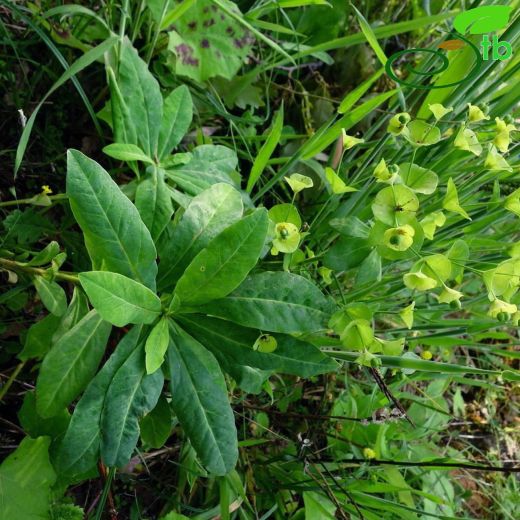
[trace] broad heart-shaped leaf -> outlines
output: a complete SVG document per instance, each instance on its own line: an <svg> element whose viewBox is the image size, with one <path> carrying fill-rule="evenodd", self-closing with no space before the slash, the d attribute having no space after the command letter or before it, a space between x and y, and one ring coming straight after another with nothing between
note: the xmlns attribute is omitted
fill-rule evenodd
<svg viewBox="0 0 520 520"><path fill-rule="evenodd" d="M267 331L287 333L308 332L317 331L326 327L332 305L314 284L301 276L285 272L266 272L250 276L232 293L222 299L212 301L198 309L208 314L232 321L244 326Z"/></svg>
<svg viewBox="0 0 520 520"><path fill-rule="evenodd" d="M235 151L220 145L203 145L193 149L191 160L184 164L166 170L166 175L177 184L185 191L191 195L197 195L214 184L219 183L226 183L239 188L239 179L234 171L238 163L238 159Z"/></svg>
<svg viewBox="0 0 520 520"><path fill-rule="evenodd" d="M145 286L131 279L120 274L103 271L92 271L79 274L79 280L94 307L105 320L119 327L123 327L129 323L146 324L152 323L159 315L161 311L161 302L158 296Z"/></svg>
<svg viewBox="0 0 520 520"><path fill-rule="evenodd" d="M411 189L403 185L397 185L384 188L377 194L372 205L372 210L375 218L390 226L397 226L405 224L414 217L419 207L419 202L417 197Z"/></svg>
<svg viewBox="0 0 520 520"><path fill-rule="evenodd" d="M173 207L169 189L164 180L164 171L155 167L151 167L147 171L145 176L139 183L136 190L135 199L135 204L141 216L142 220L150 232L153 240L156 244L160 236L170 221L173 213Z"/></svg>
<svg viewBox="0 0 520 520"><path fill-rule="evenodd" d="M172 323L170 327L170 345L168 351L168 358L172 399L171 405L190 441L202 463L210 472L222 476L233 469L238 457L237 435L233 412L229 402L225 380L217 361L213 355L187 333Z"/></svg>
<svg viewBox="0 0 520 520"><path fill-rule="evenodd" d="M139 56L136 50L132 47L130 42L126 39L121 46L117 83L120 93L125 105L121 110L124 114L121 124L133 126L134 130L127 135L135 135L136 142L121 140L121 132L115 131L117 142L138 145L151 159L158 158L158 143L163 114L163 101L158 82L150 72L146 64ZM112 105L117 104L119 100L112 99ZM114 121L114 130L117 126Z"/></svg>
<svg viewBox="0 0 520 520"><path fill-rule="evenodd" d="M96 310L92 310L85 316L72 328L60 338L45 357L41 367L36 386L37 404L38 413L44 418L53 416L71 403L84 389L95 374L104 352L111 329L110 324L102 320Z"/></svg>
<svg viewBox="0 0 520 520"><path fill-rule="evenodd" d="M175 292L182 304L189 306L199 305L225 296L235 289L246 277L249 272L256 264L265 242L268 225L267 211L263 208L256 210L251 214L228 227L214 239L192 261L177 284Z"/></svg>
<svg viewBox="0 0 520 520"><path fill-rule="evenodd" d="M191 96L187 86L182 85L170 93L164 101L163 110L163 116L160 129L159 138L158 156L159 160L165 158L180 142L182 138L187 132L191 123L193 114L193 108Z"/></svg>
<svg viewBox="0 0 520 520"><path fill-rule="evenodd" d="M233 376L234 365L248 366L263 370L308 377L336 370L338 366L331 358L322 353L319 349L312 345L287 335L274 335L278 345L277 349L271 353L264 353L253 350L253 346L258 336L258 332L223 320L197 315L182 315L180 319L183 326L189 333L213 352L225 370Z"/></svg>
<svg viewBox="0 0 520 520"><path fill-rule="evenodd" d="M58 473L73 479L95 467L99 458L100 451L101 433L100 425L101 415L109 386L120 368L129 357L138 347L142 347L143 343L139 341L143 326L134 326L123 338L118 344L115 350L99 372L91 381L75 408L70 424L53 461Z"/></svg>
<svg viewBox="0 0 520 520"><path fill-rule="evenodd" d="M50 281L41 276L37 275L34 279L34 284L38 294L42 302L49 312L57 316L61 316L66 312L67 306L67 302L66 295L62 287L54 281Z"/></svg>
<svg viewBox="0 0 520 520"><path fill-rule="evenodd" d="M196 255L215 237L227 227L238 220L242 216L243 206L240 193L229 184L217 183L193 198L178 224L174 229L171 237L160 252L162 260L159 264L158 283L159 288L163 289L172 285L176 281Z"/></svg>
<svg viewBox="0 0 520 520"><path fill-rule="evenodd" d="M145 355L143 345L141 345L132 352L115 373L107 390L101 417L101 458L107 466L113 466L122 467L128 463L136 446L139 436L139 420L155 407L163 387L164 379L162 371L158 370L147 376L145 368Z"/></svg>
<svg viewBox="0 0 520 520"><path fill-rule="evenodd" d="M51 487L57 478L49 459L48 450L50 442L50 437L39 437L35 439L25 437L16 450L5 459L0 467L0 519L44 520L49 518L49 510L51 502Z"/></svg>
<svg viewBox="0 0 520 520"><path fill-rule="evenodd" d="M85 242L94 268L116 272L134 279L155 290L155 277L157 272L156 257L156 250L150 233L142 221L136 208L101 166L76 150L69 150L67 160L67 193L73 213L84 234Z"/></svg>
<svg viewBox="0 0 520 520"><path fill-rule="evenodd" d="M176 54L175 70L177 74L189 77L197 81L202 82L219 75L230 80L237 72L250 51L254 38L251 33L238 22L218 7L210 0L197 0L182 15L175 23L174 28L169 34L169 42L168 49ZM237 6L232 2L226 1L226 6L238 16L242 16Z"/></svg>
<svg viewBox="0 0 520 520"><path fill-rule="evenodd" d="M415 192L425 194L431 194L435 192L438 182L438 177L436 173L431 170L421 167L415 164L408 163L404 163L399 166L400 173L399 174L404 184Z"/></svg>

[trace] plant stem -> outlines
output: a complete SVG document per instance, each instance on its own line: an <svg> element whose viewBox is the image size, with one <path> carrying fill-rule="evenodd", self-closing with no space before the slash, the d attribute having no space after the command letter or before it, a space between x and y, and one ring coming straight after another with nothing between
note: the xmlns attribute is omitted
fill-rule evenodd
<svg viewBox="0 0 520 520"><path fill-rule="evenodd" d="M15 206L22 204L33 204L36 197L31 197L22 199L5 201L0 203L0 207ZM49 199L54 201L59 200L67 199L68 198L66 194L58 194L54 195L48 196Z"/></svg>
<svg viewBox="0 0 520 520"><path fill-rule="evenodd" d="M95 518L95 520L101 520L103 512L110 490L111 483L115 474L116 468L111 466L105 480L103 491L98 507Z"/></svg>
<svg viewBox="0 0 520 520"><path fill-rule="evenodd" d="M46 269L40 268L38 267L26 266L12 260L0 258L0 266L13 271L24 272L31 275L38 275L42 276L46 273ZM74 283L79 283L78 276L73 273L59 272L55 274L55 278L58 280L68 281Z"/></svg>
<svg viewBox="0 0 520 520"><path fill-rule="evenodd" d="M22 362L18 364L13 372L7 381L2 387L0 390L0 402L1 402L12 384L16 378L17 376L23 368L26 362L22 360Z"/></svg>

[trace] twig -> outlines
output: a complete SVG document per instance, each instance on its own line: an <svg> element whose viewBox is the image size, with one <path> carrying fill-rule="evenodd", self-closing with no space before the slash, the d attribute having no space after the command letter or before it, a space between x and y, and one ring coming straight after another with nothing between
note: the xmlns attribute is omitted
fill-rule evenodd
<svg viewBox="0 0 520 520"><path fill-rule="evenodd" d="M400 411L408 422L414 427L416 426L406 413L406 411L399 401L395 398L387 386L378 370L376 368L370 367L370 370L377 384L383 393L389 401L393 403L396 408Z"/></svg>
<svg viewBox="0 0 520 520"><path fill-rule="evenodd" d="M381 465L390 465L414 467L447 467L462 468L472 470L492 472L515 473L520 473L520 465L520 461L516 461L519 465L510 467L504 466L481 465L457 462L450 463L434 462L436 461L418 462L399 461L391 460L369 459L350 459L345 464L355 463L358 464Z"/></svg>

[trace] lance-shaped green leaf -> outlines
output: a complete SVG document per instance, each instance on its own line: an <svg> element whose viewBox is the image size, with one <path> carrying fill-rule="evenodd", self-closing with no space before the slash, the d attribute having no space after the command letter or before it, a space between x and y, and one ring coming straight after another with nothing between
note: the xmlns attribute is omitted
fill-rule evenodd
<svg viewBox="0 0 520 520"><path fill-rule="evenodd" d="M105 350L106 344L111 328L110 324L104 321L96 311L92 310L85 316L72 328L60 338L45 357L41 367L36 386L37 404L38 413L44 418L53 416L67 406L82 392L94 375Z"/></svg>
<svg viewBox="0 0 520 520"><path fill-rule="evenodd" d="M189 89L184 85L181 86L172 91L164 101L163 110L163 116L160 129L159 137L158 158L161 159L165 158L179 143L188 130L192 120L193 112L192 101Z"/></svg>
<svg viewBox="0 0 520 520"><path fill-rule="evenodd" d="M138 140L137 135L138 131L133 122L129 108L124 98L116 79L115 72L109 67L107 72L111 98L110 103L112 128L115 142L130 144L137 144Z"/></svg>
<svg viewBox="0 0 520 520"><path fill-rule="evenodd" d="M136 190L135 199L135 204L141 216L142 220L150 232L153 240L157 243L160 236L170 221L173 213L173 207L169 189L164 179L164 171L154 167L148 169L146 175L139 183Z"/></svg>
<svg viewBox="0 0 520 520"><path fill-rule="evenodd" d="M147 65L140 57L129 41L125 40L121 48L117 82L121 95L125 102L128 118L124 124L132 124L136 131L137 142L125 143L138 145L150 158L157 158L159 135L163 113L163 101L158 82L150 72Z"/></svg>
<svg viewBox="0 0 520 520"><path fill-rule="evenodd" d="M37 275L34 279L34 284L38 294L42 302L49 312L57 316L61 316L66 312L67 306L67 302L66 295L62 287L54 281L50 281L42 276Z"/></svg>
<svg viewBox="0 0 520 520"><path fill-rule="evenodd" d="M140 422L140 432L142 441L150 446L150 447L158 449L162 447L170 435L172 428L172 414L171 409L166 397L161 396L158 401L154 409L143 418Z"/></svg>
<svg viewBox="0 0 520 520"><path fill-rule="evenodd" d="M204 145L196 147L193 151L191 159L187 162L166 170L166 175L182 188L183 190L191 195L197 195L214 184L219 183L227 183L239 188L240 183L240 179L235 171L238 161L238 159L235 151L224 146L216 145Z"/></svg>
<svg viewBox="0 0 520 520"><path fill-rule="evenodd" d="M50 263L53 258L60 252L60 248L58 242L52 240L45 248L38 253L29 261L24 263L20 262L20 265L29 266L41 266Z"/></svg>
<svg viewBox="0 0 520 520"><path fill-rule="evenodd" d="M107 466L115 466L120 467L126 465L130 459L135 448L139 437L139 420L155 407L163 387L164 379L162 371L158 370L150 375L146 375L144 349L141 344L127 358L114 375L107 390L101 417L101 458Z"/></svg>
<svg viewBox="0 0 520 520"><path fill-rule="evenodd" d="M84 234L85 242L94 268L117 272L134 279L153 289L155 288L155 278L157 271L155 246L148 230L142 221L136 208L101 166L78 151L69 149L67 161L67 192L73 213Z"/></svg>
<svg viewBox="0 0 520 520"><path fill-rule="evenodd" d="M52 338L60 323L60 317L50 314L38 322L34 324L28 329L23 350L18 355L19 359L23 361L33 358L42 359L52 346Z"/></svg>
<svg viewBox="0 0 520 520"><path fill-rule="evenodd" d="M159 265L158 285L161 289L170 286L176 281L196 255L214 238L227 227L238 220L242 216L243 206L240 193L229 184L217 183L193 198L178 224L174 229L171 238L161 251L161 261Z"/></svg>
<svg viewBox="0 0 520 520"><path fill-rule="evenodd" d="M266 209L257 209L253 213L228 227L194 258L177 284L175 293L184 305L198 305L225 296L235 289L246 277L249 272L256 264L263 247L266 237L268 225L268 218Z"/></svg>
<svg viewBox="0 0 520 520"><path fill-rule="evenodd" d="M4 460L0 468L0 518L5 519L41 520L49 518L49 510L51 502L51 487L57 478L49 459L48 449L50 442L50 437L40 437L33 439L25 437L16 450Z"/></svg>
<svg viewBox="0 0 520 520"><path fill-rule="evenodd" d="M149 375L161 367L169 342L169 333L168 326L169 322L168 318L164 317L154 326L147 339L145 344L146 364L146 370Z"/></svg>
<svg viewBox="0 0 520 520"><path fill-rule="evenodd" d="M243 336L242 344L250 348L258 338L258 332L233 325L232 323L225 323L224 333L231 329L235 336L226 335L214 337L211 328L214 321L216 330L222 322L216 319L204 317L197 315L196 317L188 316L179 317L179 321L187 331L213 353L222 369L232 377L241 389L248 393L257 394L261 392L263 384L276 369L264 370L247 364L247 359L241 359L240 352L235 352L238 343L234 343L237 334ZM230 343L221 348L220 338L222 337ZM198 321L200 317L202 321L200 330L193 320ZM214 320L210 322L206 324L206 320Z"/></svg>
<svg viewBox="0 0 520 520"><path fill-rule="evenodd" d="M264 353L253 350L253 346L258 336L258 332L224 321L199 315L182 315L181 322L190 334L212 351L218 359L223 361L223 366L227 372L229 367L233 371L233 364L306 377L337 370L338 365L325 355L317 348L310 344L285 335L274 335L278 345L275 351L271 353Z"/></svg>
<svg viewBox="0 0 520 520"><path fill-rule="evenodd" d="M85 294L79 286L75 286L74 289L72 298L66 312L61 318L58 327L51 336L52 344L56 343L60 338L62 336L77 324L89 311L88 300Z"/></svg>
<svg viewBox="0 0 520 520"><path fill-rule="evenodd" d="M152 323L159 315L161 311L161 302L158 296L142 284L120 274L102 271L92 271L79 274L79 280L93 305L103 319L119 327L123 327L129 323L146 324Z"/></svg>
<svg viewBox="0 0 520 520"><path fill-rule="evenodd" d="M135 326L128 332L118 344L115 350L106 363L90 383L76 406L66 433L58 448L54 462L55 466L59 473L71 477L83 474L97 465L100 452L101 433L100 426L101 416L107 392L111 382L120 368L129 357L138 347L142 347L142 342L139 342L142 326Z"/></svg>
<svg viewBox="0 0 520 520"><path fill-rule="evenodd" d="M51 437L55 445L57 440L63 436L67 429L71 416L69 412L66 408L61 409L57 414L49 418L44 418L37 412L35 391L27 391L24 396L23 403L17 414L21 426L26 433L33 438L43 435Z"/></svg>
<svg viewBox="0 0 520 520"><path fill-rule="evenodd" d="M103 148L103 152L107 155L118 160L130 162L131 161L139 161L151 164L154 164L152 159L145 154L139 147L133 144L113 143L108 145Z"/></svg>
<svg viewBox="0 0 520 520"><path fill-rule="evenodd" d="M326 327L331 307L330 303L315 285L303 277L285 272L266 272L248 277L235 291L223 299L215 300L205 305L200 309L211 315L232 321L241 325L266 331L289 333L317 331Z"/></svg>
<svg viewBox="0 0 520 520"><path fill-rule="evenodd" d="M193 338L173 323L170 327L170 345L168 351L168 359L171 379L172 407L204 466L212 473L223 476L234 468L238 456L237 435L233 413L229 403L225 381L217 361L212 354Z"/></svg>

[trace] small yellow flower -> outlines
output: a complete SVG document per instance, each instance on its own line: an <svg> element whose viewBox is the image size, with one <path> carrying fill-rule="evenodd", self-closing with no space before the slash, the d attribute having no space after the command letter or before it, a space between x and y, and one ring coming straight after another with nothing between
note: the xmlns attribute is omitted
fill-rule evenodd
<svg viewBox="0 0 520 520"><path fill-rule="evenodd" d="M41 187L42 191L41 193L45 195L52 194L53 192L48 185L44 185Z"/></svg>
<svg viewBox="0 0 520 520"><path fill-rule="evenodd" d="M344 149L348 150L359 144L363 143L366 141L363 139L357 138L353 136L347 135L344 129L342 129L343 143L343 145Z"/></svg>
<svg viewBox="0 0 520 520"><path fill-rule="evenodd" d="M447 191L445 197L443 201L443 208L449 211L457 213L469 220L471 220L471 218L468 214L462 207L459 201L458 194L456 186L451 176L447 184Z"/></svg>
<svg viewBox="0 0 520 520"><path fill-rule="evenodd" d="M297 227L293 224L288 222L281 222L276 224L275 229L275 237L273 240L273 245L271 253L276 256L278 252L287 253L292 253L297 250L300 240L300 234Z"/></svg>
<svg viewBox="0 0 520 520"><path fill-rule="evenodd" d="M511 166L508 163L504 157L499 154L495 146L490 145L488 153L485 162L484 166L488 169L494 171L498 171L505 170L511 172L513 171Z"/></svg>
<svg viewBox="0 0 520 520"><path fill-rule="evenodd" d="M482 110L478 106L468 103L467 106L468 106L469 114L469 122L473 122L471 123L478 122L484 120L490 120L489 116L486 116Z"/></svg>
<svg viewBox="0 0 520 520"><path fill-rule="evenodd" d="M318 272L322 278L324 283L328 285L332 284L332 274L334 272L330 269L326 267L323 266L318 268Z"/></svg>
<svg viewBox="0 0 520 520"><path fill-rule="evenodd" d="M453 107L449 107L447 108L442 105L443 104L437 103L433 103L435 104L430 104L428 105L429 109L433 114L435 118L437 121L441 119L447 114L453 111Z"/></svg>
<svg viewBox="0 0 520 520"><path fill-rule="evenodd" d="M277 348L277 340L272 336L267 334L263 334L258 337L253 346L253 350L264 353L269 353L274 352Z"/></svg>
<svg viewBox="0 0 520 520"><path fill-rule="evenodd" d="M420 221L425 237L429 239L429 240L433 240L435 232L438 227L442 227L446 221L446 217L442 211L438 211L429 214L423 219Z"/></svg>
<svg viewBox="0 0 520 520"><path fill-rule="evenodd" d="M411 116L407 112L403 112L397 114L390 119L387 130L390 133L397 136L401 134L405 130L407 125L411 121Z"/></svg>
<svg viewBox="0 0 520 520"><path fill-rule="evenodd" d="M507 122L497 116L495 119L496 123L497 133L493 141L496 146L502 153L506 153L508 151L511 140L510 135L511 132L516 130L515 125L506 123Z"/></svg>
<svg viewBox="0 0 520 520"><path fill-rule="evenodd" d="M386 162L383 157L376 166L373 173L377 183L382 182L392 184L397 178L399 171L398 166L393 164L387 166Z"/></svg>
<svg viewBox="0 0 520 520"><path fill-rule="evenodd" d="M514 213L518 216L520 216L520 188L519 188L506 197L504 204L505 209Z"/></svg>
<svg viewBox="0 0 520 520"><path fill-rule="evenodd" d="M489 309L487 314L493 318L497 318L499 314L504 313L508 315L515 314L518 310L516 305L504 301L497 298L495 298L492 302Z"/></svg>
<svg viewBox="0 0 520 520"><path fill-rule="evenodd" d="M405 324L408 329L410 329L413 327L414 317L415 301L409 305L399 312L399 315L402 320Z"/></svg>
<svg viewBox="0 0 520 520"><path fill-rule="evenodd" d="M309 177L298 173L294 173L288 177L285 177L286 182L287 182L295 194L296 194L305 189L313 187L313 180Z"/></svg>
<svg viewBox="0 0 520 520"><path fill-rule="evenodd" d="M409 289L413 290L426 291L435 288L437 285L437 281L421 272L406 273L403 278L404 283Z"/></svg>
<svg viewBox="0 0 520 520"><path fill-rule="evenodd" d="M443 290L438 297L438 301L441 303L445 303L460 302L460 300L464 295L460 292L454 289L444 286Z"/></svg>
<svg viewBox="0 0 520 520"><path fill-rule="evenodd" d="M433 355L430 350L425 350L421 352L420 357L424 360L431 360L433 356Z"/></svg>
<svg viewBox="0 0 520 520"><path fill-rule="evenodd" d="M363 456L367 459L375 459L377 455L375 451L372 449L367 447L363 449Z"/></svg>
<svg viewBox="0 0 520 520"><path fill-rule="evenodd" d="M468 151L476 155L476 156L480 156L482 152L482 148L475 133L471 130L462 125L456 137L454 142L454 146L462 150Z"/></svg>
<svg viewBox="0 0 520 520"><path fill-rule="evenodd" d="M385 231L383 238L383 242L385 246L396 251L405 251L410 248L413 243L413 238L415 234L415 231L413 227L409 225L403 225L395 228L391 228Z"/></svg>

